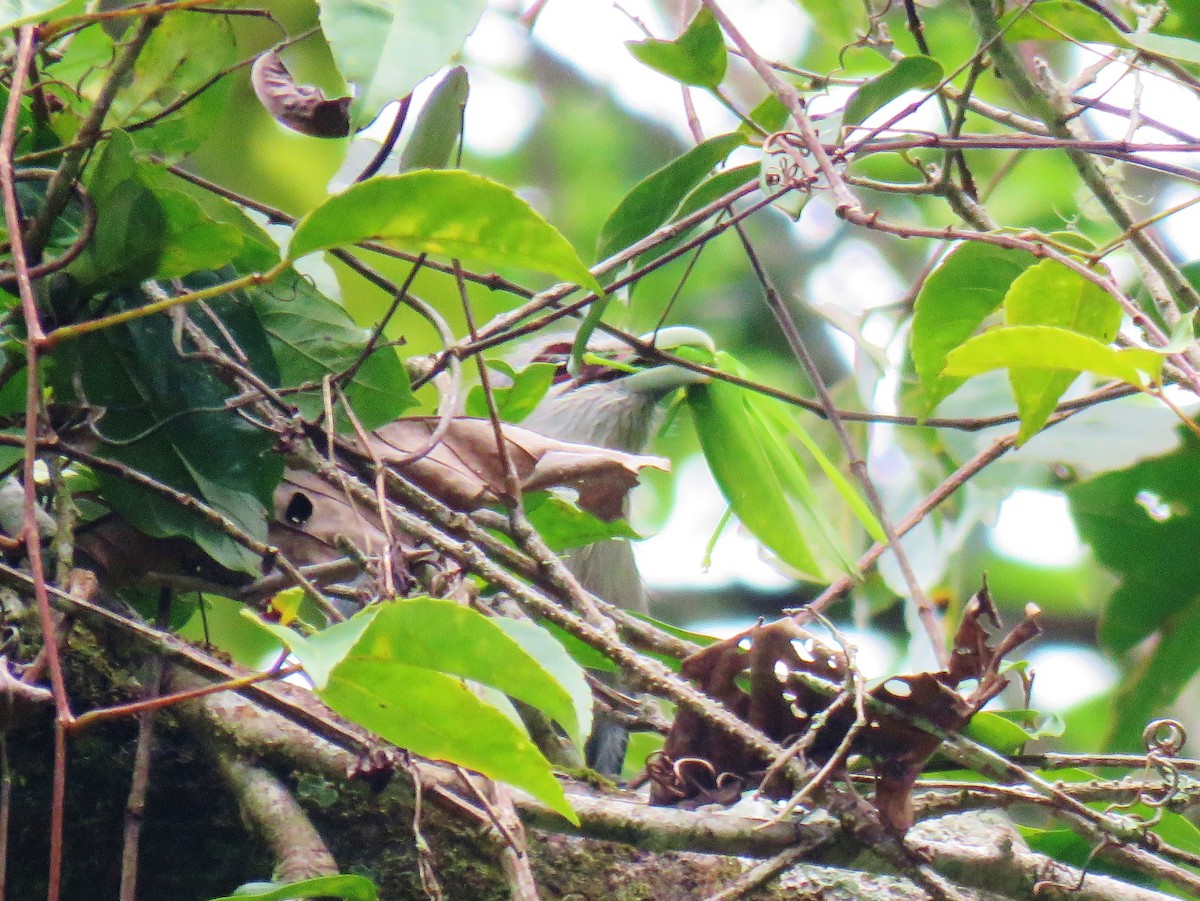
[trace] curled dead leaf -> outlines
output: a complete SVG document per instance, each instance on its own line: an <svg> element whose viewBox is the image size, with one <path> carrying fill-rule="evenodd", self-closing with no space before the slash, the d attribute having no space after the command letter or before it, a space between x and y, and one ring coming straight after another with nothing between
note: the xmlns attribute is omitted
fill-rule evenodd
<svg viewBox="0 0 1200 901"><path fill-rule="evenodd" d="M350 97L326 98L325 93L315 86L297 84L275 49L261 53L251 68L251 81L256 95L263 106L278 122L302 134L314 137L329 138L347 137L352 131L349 117Z"/></svg>

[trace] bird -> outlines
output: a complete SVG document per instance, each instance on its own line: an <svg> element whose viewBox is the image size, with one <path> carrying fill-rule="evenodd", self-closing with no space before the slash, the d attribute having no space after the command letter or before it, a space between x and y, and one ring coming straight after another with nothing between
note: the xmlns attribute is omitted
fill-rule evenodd
<svg viewBox="0 0 1200 901"><path fill-rule="evenodd" d="M585 361L573 372L571 364L571 335L549 335L518 352L511 363L544 362L558 366L551 389L520 425L550 438L638 454L643 453L655 433L668 399L683 387L708 380L705 374L643 355L635 346L613 337L594 338L588 343ZM647 614L649 597L628 539L605 539L568 552L564 562L586 591L630 612ZM625 730L609 719L598 716L585 752L589 767L614 779L622 770L628 736ZM714 342L706 332L690 326L671 326L640 337L639 342L667 352L689 347L715 352Z"/></svg>

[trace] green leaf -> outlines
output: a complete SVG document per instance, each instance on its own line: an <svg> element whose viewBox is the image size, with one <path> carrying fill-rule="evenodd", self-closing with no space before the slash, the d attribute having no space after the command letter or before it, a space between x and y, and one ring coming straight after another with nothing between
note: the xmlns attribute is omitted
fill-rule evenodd
<svg viewBox="0 0 1200 901"><path fill-rule="evenodd" d="M345 901L378 901L377 889L370 879L357 875L336 875L312 878L282 885L271 883L253 883L242 887L232 895L213 900L216 901L245 901L250 898L256 901L292 901L316 897L341 899Z"/></svg>
<svg viewBox="0 0 1200 901"><path fill-rule="evenodd" d="M1156 382L1160 379L1164 357L1157 352L1140 349L1115 349L1095 339L1063 329L1044 326L1014 326L997 328L971 339L948 355L944 374L952 376L972 376L1000 368L1028 368L1057 369L1075 373L1086 371L1108 378L1120 380L1139 388L1146 386L1147 380Z"/></svg>
<svg viewBox="0 0 1200 901"><path fill-rule="evenodd" d="M1200 482L1194 477L1200 466L1200 449L1187 432L1179 449L1159 457L1143 460L1125 469L1108 472L1072 486L1067 492L1072 514L1083 540L1087 541L1098 561L1120 577L1121 583L1109 600L1098 631L1101 642L1116 654L1126 654L1170 618L1183 613L1200 593L1190 561L1177 550L1200 542Z"/></svg>
<svg viewBox="0 0 1200 901"><path fill-rule="evenodd" d="M576 505L549 492L535 492L524 496L525 510L531 523L553 551L558 552L610 539L641 540L640 536L622 518L606 522L581 509Z"/></svg>
<svg viewBox="0 0 1200 901"><path fill-rule="evenodd" d="M1035 5L1019 9L1001 21L1005 39L1012 42L1028 40L1066 40L1074 42L1116 44L1124 43L1123 36L1106 17L1082 4L1069 0L1043 0Z"/></svg>
<svg viewBox="0 0 1200 901"><path fill-rule="evenodd" d="M448 167L453 152L462 134L464 112L469 90L468 72L461 65L451 69L434 89L423 106L399 161L399 172L405 172L420 168L441 169Z"/></svg>
<svg viewBox="0 0 1200 901"><path fill-rule="evenodd" d="M1136 48L1157 55L1193 64L1200 65L1200 43L1185 38L1153 33L1130 33L1123 35L1124 41Z"/></svg>
<svg viewBox="0 0 1200 901"><path fill-rule="evenodd" d="M368 0L321 0L319 7L320 24L336 63L345 80L356 87L352 121L361 126L372 121L386 104L408 95L419 82L444 66L459 50L476 25L486 5L485 0L461 0L431 3L426 0L390 0L383 2Z"/></svg>
<svg viewBox="0 0 1200 901"><path fill-rule="evenodd" d="M249 217L241 207L213 192L205 190L159 166L142 164L139 169L141 180L159 196L183 194L198 206L202 227L216 225L221 226L218 239L215 232L213 240L230 241L234 232L238 235L238 247L235 256L226 259L238 274L267 271L277 265L280 259L278 246L265 231ZM187 234L186 230L172 224L172 232L179 232L182 240ZM169 245L164 251L165 256L177 252ZM190 271L204 267L194 265Z"/></svg>
<svg viewBox="0 0 1200 901"><path fill-rule="evenodd" d="M670 223L683 218L739 188L759 178L762 164L755 162L722 170L708 177L687 194L678 208L669 218ZM669 252L686 241L700 224L693 227L645 252L637 257L633 267L639 268ZM635 290L641 281L629 288Z"/></svg>
<svg viewBox="0 0 1200 901"><path fill-rule="evenodd" d="M810 453L839 493L874 540L881 543L887 543L887 537L881 525L867 503L820 448L792 413L784 409L782 403L763 396L755 396L751 402L757 405L779 432L792 434Z"/></svg>
<svg viewBox="0 0 1200 901"><path fill-rule="evenodd" d="M869 80L856 90L846 105L843 117L844 125L858 125L873 113L910 90L928 90L937 86L945 76L941 63L927 56L916 55L900 59L886 72Z"/></svg>
<svg viewBox="0 0 1200 901"><path fill-rule="evenodd" d="M774 93L769 93L750 111L749 118L769 133L774 133L782 129L789 119L789 111ZM748 134L752 131L744 124L738 128L742 132Z"/></svg>
<svg viewBox="0 0 1200 901"><path fill-rule="evenodd" d="M214 270L223 267L243 250L243 235L238 226L210 218L202 206L185 193L157 188L154 193L165 218L162 253L154 276L159 279L178 278L200 270Z"/></svg>
<svg viewBox="0 0 1200 901"><path fill-rule="evenodd" d="M325 376L344 372L358 360L371 333L357 326L342 307L322 294L306 279L291 269L271 283L249 292L279 367L281 387L312 386L307 391L288 395L308 419L318 417L323 409L321 382ZM345 387L348 398L363 427L370 430L394 420L415 404L407 373L392 347L384 346L374 351Z"/></svg>
<svg viewBox="0 0 1200 901"><path fill-rule="evenodd" d="M1128 661L1129 667L1116 690L1113 705L1114 715L1107 741L1109 749L1135 752L1142 750L1142 733L1148 721L1169 712L1169 707L1200 669L1200 656L1197 652L1197 637L1200 633L1200 597L1194 597L1191 602L1157 623L1158 640L1143 659Z"/></svg>
<svg viewBox="0 0 1200 901"><path fill-rule="evenodd" d="M218 595L202 594L192 614L179 628L177 633L180 637L198 644L209 642L230 656L235 663L251 669L263 669L269 667L278 657L282 647L277 639L248 622L242 614L246 604ZM204 605L203 615L198 607Z"/></svg>
<svg viewBox="0 0 1200 901"><path fill-rule="evenodd" d="M862 33L866 33L867 25L864 7L859 0L798 0L799 4L813 21L822 38L835 47L844 45L855 40L859 36L858 28L862 27Z"/></svg>
<svg viewBox="0 0 1200 901"><path fill-rule="evenodd" d="M520 267L544 272L602 294L602 289L562 235L510 189L489 179L461 170L420 170L397 176L373 178L327 200L300 221L289 245L289 258L294 260L317 251L373 239L412 253L430 253L484 265Z"/></svg>
<svg viewBox="0 0 1200 901"><path fill-rule="evenodd" d="M1029 268L1013 281L1004 299L1005 321L1007 326L1044 325L1068 329L1107 344L1115 338L1122 319L1121 306L1102 289L1075 271L1054 260L1045 260ZM1018 445L1022 444L1040 430L1075 377L1075 373L1042 369L1010 368L1009 376L1021 420Z"/></svg>
<svg viewBox="0 0 1200 901"><path fill-rule="evenodd" d="M593 707L593 697L581 666L577 664L560 642L548 631L532 621L514 619L507 617L497 617L491 620L528 653L561 686L567 691L574 707L574 720L566 722L559 721L576 745L581 747L592 729Z"/></svg>
<svg viewBox="0 0 1200 901"><path fill-rule="evenodd" d="M948 353L971 337L987 317L999 308L1010 286L1017 276L1037 260L1029 253L1008 250L977 242L967 242L955 248L927 278L915 302L911 340L911 353L921 388L924 416L932 413L939 403L961 385L963 380L946 376L943 371Z"/></svg>
<svg viewBox="0 0 1200 901"><path fill-rule="evenodd" d="M735 149L745 143L745 136L737 132L712 138L698 145L643 179L624 197L602 226L598 240L598 259L605 259L645 237L670 219L686 196L708 176L709 172Z"/></svg>
<svg viewBox="0 0 1200 901"><path fill-rule="evenodd" d="M319 697L331 708L391 742L423 756L450 761L521 788L573 821L577 820L546 760L523 732L504 713L479 698L462 679L472 679L543 709L557 720L579 730L573 698L535 659L491 620L474 611L450 601L425 598L390 602L364 611L307 639L279 625L258 622L288 645L313 680Z"/></svg>
<svg viewBox="0 0 1200 901"><path fill-rule="evenodd" d="M557 367L549 363L532 363L518 373L502 360L488 360L488 366L507 375L511 380L511 385L506 387L493 387L492 392L499 416L503 421L517 423L530 414L540 402L553 383ZM469 393L465 407L466 416L487 418L489 414L482 386L474 386Z"/></svg>
<svg viewBox="0 0 1200 901"><path fill-rule="evenodd" d="M724 80L727 64L727 54L721 29L709 9L701 8L682 35L675 42L651 39L639 42L627 42L626 46L634 57L647 66L683 84L714 89Z"/></svg>
<svg viewBox="0 0 1200 901"><path fill-rule="evenodd" d="M1018 752L1034 737L1019 725L995 713L987 711L980 711L973 716L962 732L968 737L1002 754L1010 755Z"/></svg>
<svg viewBox="0 0 1200 901"><path fill-rule="evenodd" d="M105 121L106 129L127 129L162 114L168 107L186 100L181 106L150 126L131 133L133 140L141 152L155 152L177 160L201 145L209 136L228 106L232 80L225 77L196 96L190 96L236 60L236 46L232 28L227 17L176 12L167 14L153 32L136 61L132 79L117 95ZM107 71L101 71L96 77L106 77Z"/></svg>

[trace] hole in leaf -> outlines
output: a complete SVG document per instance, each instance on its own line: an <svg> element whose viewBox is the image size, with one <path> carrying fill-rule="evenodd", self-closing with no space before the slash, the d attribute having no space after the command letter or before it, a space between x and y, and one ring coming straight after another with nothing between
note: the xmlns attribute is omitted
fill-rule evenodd
<svg viewBox="0 0 1200 901"><path fill-rule="evenodd" d="M294 492L289 500L284 513L284 517L287 522L294 525L304 525L312 515L314 510L312 502L306 495L300 492Z"/></svg>

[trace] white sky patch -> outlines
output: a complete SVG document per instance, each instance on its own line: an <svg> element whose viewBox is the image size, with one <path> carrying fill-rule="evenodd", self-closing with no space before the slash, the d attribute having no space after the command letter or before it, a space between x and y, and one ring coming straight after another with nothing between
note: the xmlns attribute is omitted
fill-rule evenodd
<svg viewBox="0 0 1200 901"><path fill-rule="evenodd" d="M464 46L464 52L471 62L495 68L510 68L522 65L531 56L526 32L512 16L501 15L493 9L487 9Z"/></svg>
<svg viewBox="0 0 1200 901"><path fill-rule="evenodd" d="M810 271L807 285L810 302L817 305L831 304L853 312L860 312L894 301L904 290L896 274L872 245L855 238L839 244L827 261Z"/></svg>
<svg viewBox="0 0 1200 901"><path fill-rule="evenodd" d="M517 148L527 136L539 118L542 108L541 100L536 91L526 85L486 68L476 67L470 73L470 96L466 107L464 132L467 146L475 153L486 156L498 156L506 154Z"/></svg>
<svg viewBox="0 0 1200 901"><path fill-rule="evenodd" d="M705 551L715 528L727 506L704 461L699 458L691 458L680 466L676 500L668 521L659 533L633 545L638 568L649 587L712 589L735 584L741 584L765 590L779 590L794 583L761 557L759 543L734 521L726 527L713 550L711 565L706 572L702 567Z"/></svg>
<svg viewBox="0 0 1200 901"><path fill-rule="evenodd" d="M1156 210L1162 212L1190 200L1197 202L1173 213L1158 223L1156 228L1171 244L1185 252L1186 260L1196 259L1196 237L1200 232L1200 198L1194 185L1177 185L1163 190L1157 199Z"/></svg>
<svg viewBox="0 0 1200 901"><path fill-rule="evenodd" d="M1079 562L1084 552L1069 511L1067 500L1064 494L1030 489L1018 489L1001 504L997 521L991 537L992 546L1001 554L1012 559L1037 565L1066 567Z"/></svg>
<svg viewBox="0 0 1200 901"><path fill-rule="evenodd" d="M1031 704L1034 709L1049 712L1062 711L1110 689L1116 683L1117 671L1114 665L1097 652L1077 645L1048 644L1033 650L1027 658L1035 675L1031 696Z"/></svg>

